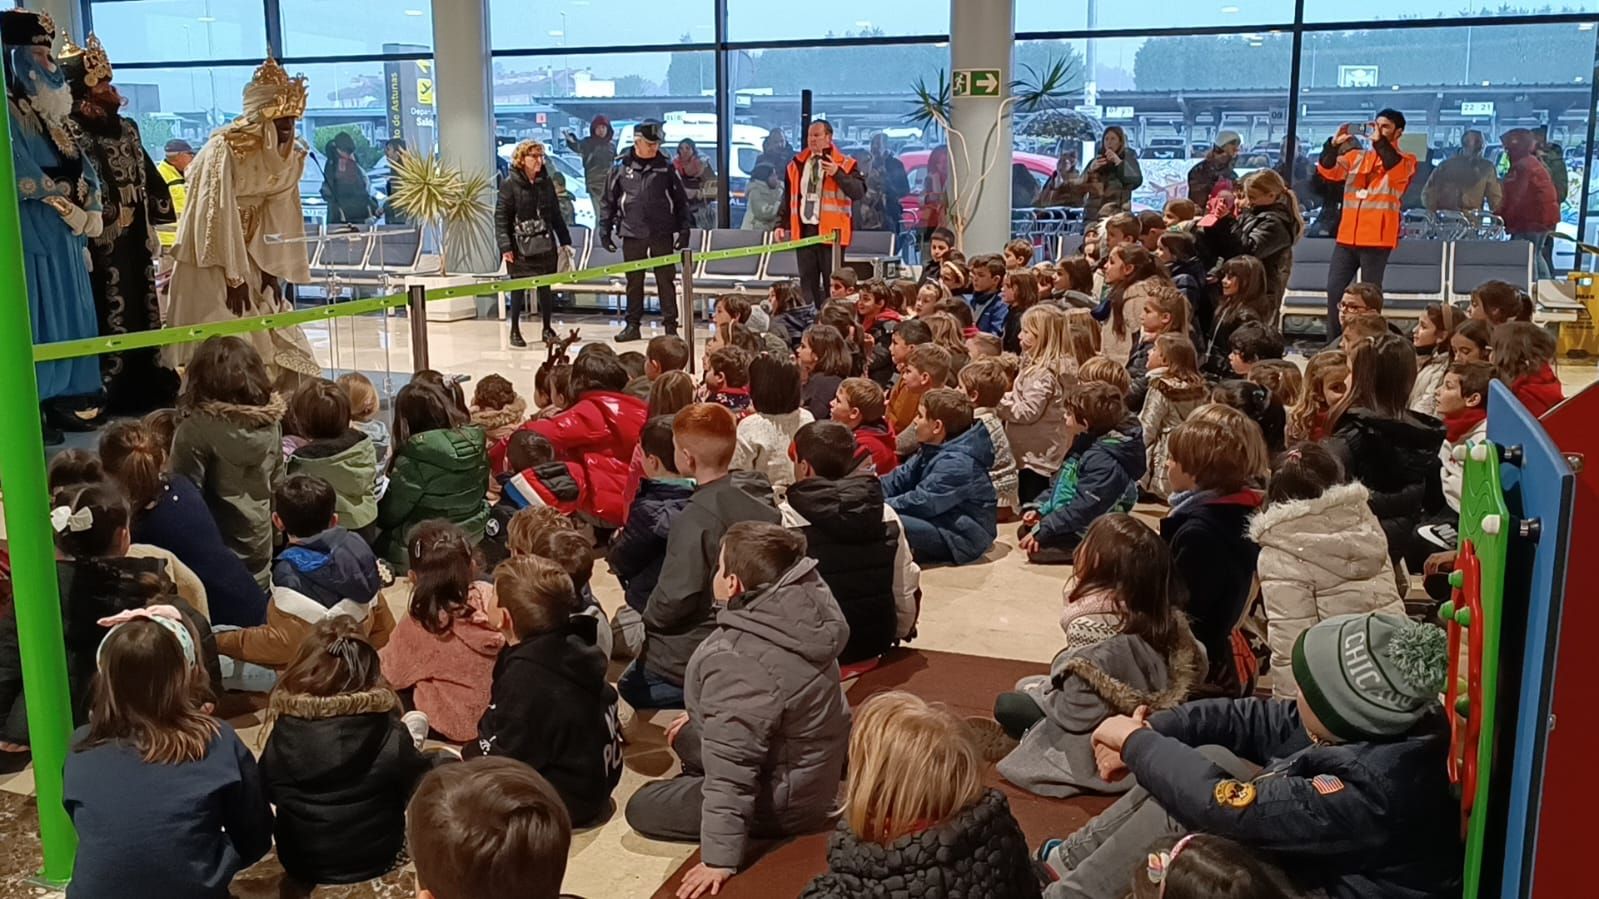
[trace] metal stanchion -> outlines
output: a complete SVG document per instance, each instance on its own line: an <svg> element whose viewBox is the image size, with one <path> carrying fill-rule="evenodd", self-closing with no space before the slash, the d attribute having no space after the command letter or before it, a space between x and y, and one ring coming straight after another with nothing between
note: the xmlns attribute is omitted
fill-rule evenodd
<svg viewBox="0 0 1599 899"><path fill-rule="evenodd" d="M696 374L696 358L695 345L697 308L693 277L693 251L686 247L681 253L682 283L683 335L688 351L688 371Z"/></svg>
<svg viewBox="0 0 1599 899"><path fill-rule="evenodd" d="M835 230L832 232L831 255L831 272L838 272L843 268L844 262L844 246L841 240L842 236L840 231Z"/></svg>
<svg viewBox="0 0 1599 899"><path fill-rule="evenodd" d="M409 323L413 371L420 371L430 368L426 314L426 288L418 283L408 287L407 312Z"/></svg>

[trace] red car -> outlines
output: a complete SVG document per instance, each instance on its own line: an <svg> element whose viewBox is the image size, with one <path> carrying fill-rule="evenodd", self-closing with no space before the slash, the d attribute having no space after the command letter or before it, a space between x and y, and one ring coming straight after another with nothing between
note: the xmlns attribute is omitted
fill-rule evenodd
<svg viewBox="0 0 1599 899"><path fill-rule="evenodd" d="M910 229L921 227L921 194L932 150L914 150L901 153L898 158L906 170L910 191L901 201L903 210L903 228ZM1023 164L1042 184L1054 173L1057 160L1053 156L1017 151L1012 154L1013 163ZM990 177L1010 177L1010 169L1003 169L996 163Z"/></svg>

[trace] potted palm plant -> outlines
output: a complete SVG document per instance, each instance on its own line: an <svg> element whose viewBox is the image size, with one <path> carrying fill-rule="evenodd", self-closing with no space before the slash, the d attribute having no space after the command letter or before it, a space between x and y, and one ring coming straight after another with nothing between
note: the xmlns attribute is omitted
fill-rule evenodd
<svg viewBox="0 0 1599 899"><path fill-rule="evenodd" d="M498 256L492 228L494 183L492 174L480 171L469 172L434 155L425 156L404 151L392 164L394 187L390 202L421 228L423 247L438 247L439 265L437 276L408 277L408 283L422 283L429 288L470 284L475 280L470 274L451 275L451 271L468 272L486 269ZM452 320L477 316L477 303L471 297L428 304L429 320Z"/></svg>

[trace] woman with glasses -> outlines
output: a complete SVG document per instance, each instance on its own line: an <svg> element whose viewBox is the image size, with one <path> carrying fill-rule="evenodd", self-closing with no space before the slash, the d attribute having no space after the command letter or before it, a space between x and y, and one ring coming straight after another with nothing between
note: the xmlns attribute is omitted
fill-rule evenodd
<svg viewBox="0 0 1599 899"><path fill-rule="evenodd" d="M495 213L496 234L508 276L518 278L556 273L561 250L570 251L572 241L547 167L545 146L536 140L526 140L517 145L513 155L511 172L501 185ZM526 343L520 332L520 318L526 303L528 291L524 289L510 292L510 346L525 347ZM538 302L542 325L542 339L547 346L558 340L551 324L553 297L550 287L538 287Z"/></svg>

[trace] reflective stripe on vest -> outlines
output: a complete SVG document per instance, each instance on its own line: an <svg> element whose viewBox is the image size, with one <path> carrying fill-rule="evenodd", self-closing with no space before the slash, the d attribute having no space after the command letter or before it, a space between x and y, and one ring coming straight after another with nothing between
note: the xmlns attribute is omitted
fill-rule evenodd
<svg viewBox="0 0 1599 899"><path fill-rule="evenodd" d="M836 179L824 175L818 209L818 233L825 235L837 230L840 234L842 243L848 244L852 236L852 201L839 189ZM803 224L800 213L803 194L802 184L806 166L795 157L788 166L788 181L790 186L791 204L788 215L793 237L797 238L801 232ZM846 157L840 162L840 171L853 171L853 160Z"/></svg>
<svg viewBox="0 0 1599 899"><path fill-rule="evenodd" d="M1402 195L1392 188L1387 170L1361 187L1360 181L1372 178L1380 161L1373 150L1364 150L1349 167L1345 180L1343 219L1340 223L1338 239L1342 242L1360 246L1393 246L1398 237L1402 202Z"/></svg>

